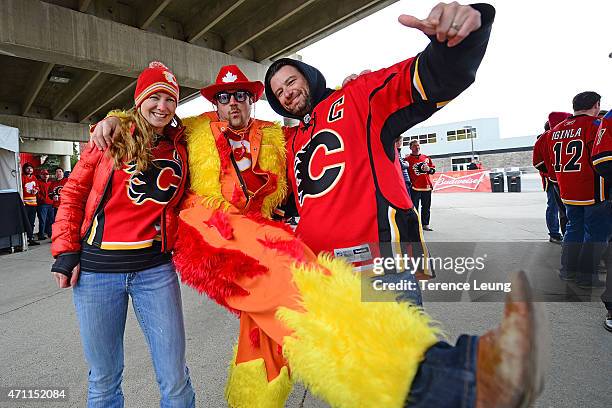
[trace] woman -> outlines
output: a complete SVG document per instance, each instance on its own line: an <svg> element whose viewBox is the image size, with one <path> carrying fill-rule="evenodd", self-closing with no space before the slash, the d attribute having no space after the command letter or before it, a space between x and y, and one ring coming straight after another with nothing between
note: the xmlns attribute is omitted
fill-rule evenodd
<svg viewBox="0 0 612 408"><path fill-rule="evenodd" d="M103 152L89 144L62 191L62 200L53 229L52 253L56 259L52 271L59 287L73 286L73 294L85 354L89 367L88 407L122 407L123 335L125 327L128 299L131 295L136 316L147 340L160 389L162 407L195 407L195 398L185 360L185 338L180 291L177 277L171 262L171 253L176 237L178 207L187 179L187 154L184 138L184 128L175 113L179 94L179 86L173 74L163 64L154 62L139 75L134 97L135 106L121 122L121 131L114 144Z"/></svg>

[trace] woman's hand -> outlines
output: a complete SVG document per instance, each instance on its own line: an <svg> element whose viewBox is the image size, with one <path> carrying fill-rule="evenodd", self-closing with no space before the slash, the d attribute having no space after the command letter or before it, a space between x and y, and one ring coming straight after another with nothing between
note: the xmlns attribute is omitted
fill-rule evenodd
<svg viewBox="0 0 612 408"><path fill-rule="evenodd" d="M70 279L65 275L61 273L55 272L52 273L57 284L59 288L65 288L72 287L76 286L80 272L80 263L73 268L71 277Z"/></svg>

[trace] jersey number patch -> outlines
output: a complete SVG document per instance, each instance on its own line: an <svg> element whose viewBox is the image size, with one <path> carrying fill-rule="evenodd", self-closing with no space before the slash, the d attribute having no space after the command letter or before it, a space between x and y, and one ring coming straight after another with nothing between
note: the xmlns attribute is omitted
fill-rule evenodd
<svg viewBox="0 0 612 408"><path fill-rule="evenodd" d="M555 160L554 167L555 172L578 172L581 168L581 163L579 162L583 153L583 140L571 140L566 146L565 153L572 156L567 163L563 164L562 159L562 154L563 142L557 142L553 147Z"/></svg>

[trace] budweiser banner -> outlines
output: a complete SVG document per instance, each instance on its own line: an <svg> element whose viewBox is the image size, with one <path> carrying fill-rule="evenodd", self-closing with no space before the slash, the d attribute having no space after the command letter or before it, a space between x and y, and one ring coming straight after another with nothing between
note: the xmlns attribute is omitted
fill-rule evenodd
<svg viewBox="0 0 612 408"><path fill-rule="evenodd" d="M466 171L455 171L440 173L436 173L431 176L434 192L491 192L491 185L489 175L489 171L481 170L468 170Z"/></svg>

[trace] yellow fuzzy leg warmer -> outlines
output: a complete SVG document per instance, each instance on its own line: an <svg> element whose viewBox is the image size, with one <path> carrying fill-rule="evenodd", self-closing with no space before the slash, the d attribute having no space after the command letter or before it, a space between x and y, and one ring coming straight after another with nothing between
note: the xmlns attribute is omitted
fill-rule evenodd
<svg viewBox="0 0 612 408"><path fill-rule="evenodd" d="M292 389L292 382L289 377L287 367L283 367L278 377L268 383L264 360L259 359L241 363L237 365L235 365L235 355L230 366L228 379L225 389L225 397L230 408L283 408L288 397Z"/></svg>
<svg viewBox="0 0 612 408"><path fill-rule="evenodd" d="M427 349L437 342L438 329L432 326L430 318L419 308L393 302L362 302L360 296L360 279L345 261L319 256L319 263L330 271L332 275L324 275L317 267L295 266L293 273L294 280L301 294L306 313L302 313L284 308L278 311L277 315L294 333L284 339L283 352L292 370L292 378L305 384L311 392L337 408L394 408L403 406L412 382Z"/></svg>

